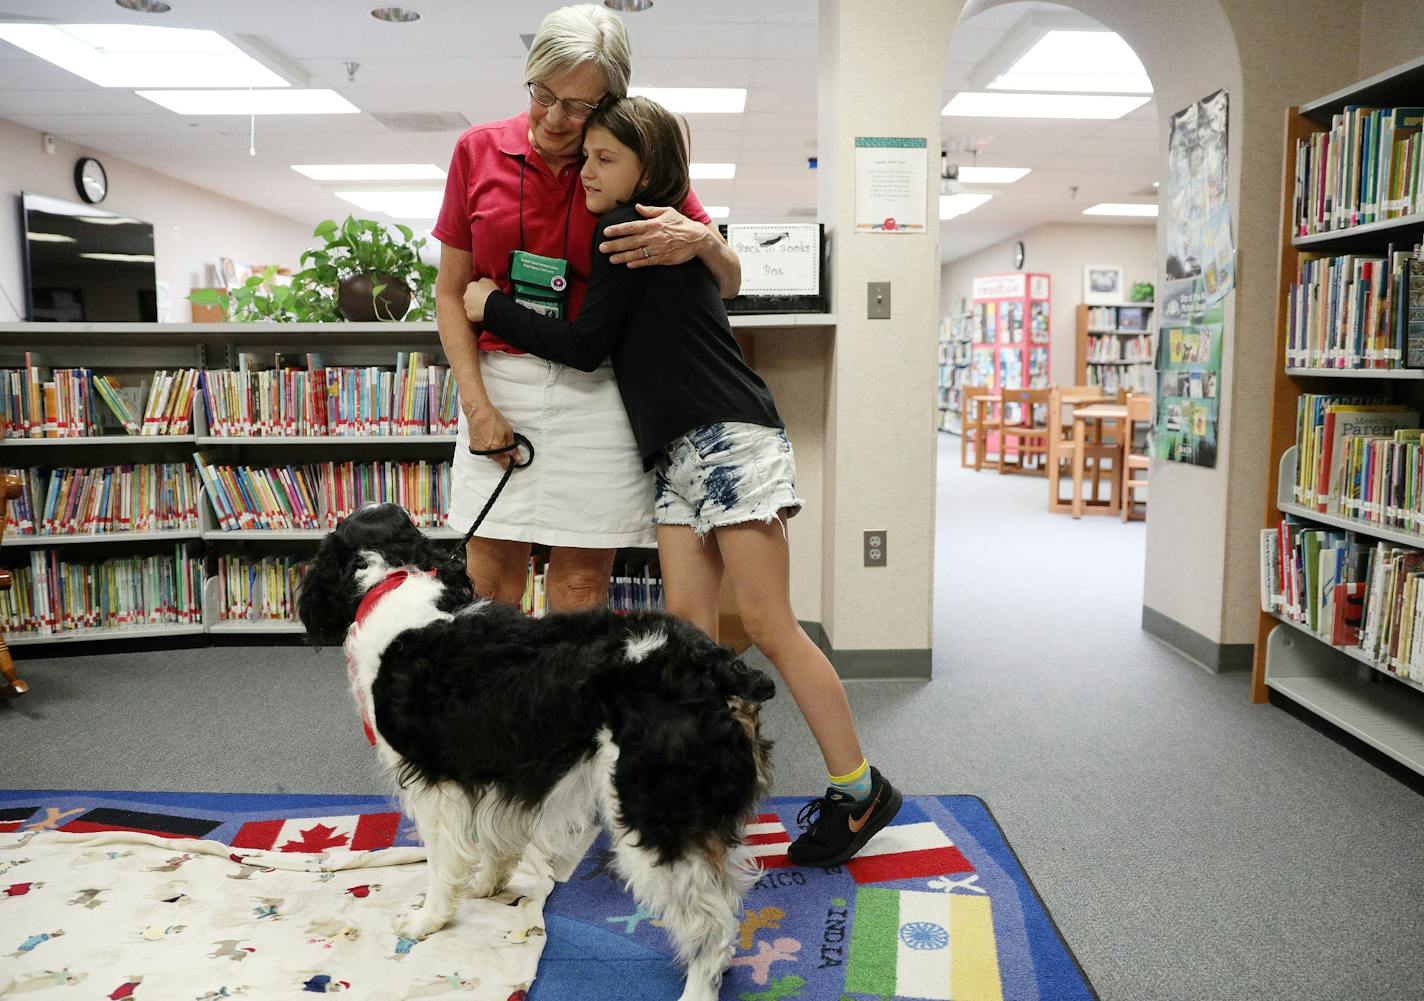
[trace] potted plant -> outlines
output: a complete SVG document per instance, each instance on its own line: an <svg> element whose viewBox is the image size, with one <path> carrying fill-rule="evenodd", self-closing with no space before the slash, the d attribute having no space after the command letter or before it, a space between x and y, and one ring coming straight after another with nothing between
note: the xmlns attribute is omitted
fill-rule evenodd
<svg viewBox="0 0 1424 1001"><path fill-rule="evenodd" d="M395 227L401 237L398 241L382 223L348 216L342 224L326 219L312 233L325 245L303 252L300 261L304 268L291 276L290 285L275 284L275 266L230 290L196 289L188 298L197 305L219 305L231 321L322 322L390 320L433 320L436 267L419 259L425 238L414 239L411 229L398 223Z"/></svg>

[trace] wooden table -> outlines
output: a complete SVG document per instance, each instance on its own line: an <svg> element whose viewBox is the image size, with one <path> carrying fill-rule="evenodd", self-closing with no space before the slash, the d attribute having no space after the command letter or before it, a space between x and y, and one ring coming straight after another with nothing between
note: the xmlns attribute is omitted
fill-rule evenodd
<svg viewBox="0 0 1424 1001"><path fill-rule="evenodd" d="M1075 408L1073 415L1073 479L1072 516L1076 519L1082 517L1086 509L1089 513L1118 514L1119 508L1111 501L1101 504L1085 505L1083 494L1084 462L1086 447L1086 425L1088 421L1117 421L1121 430L1125 423L1128 409L1125 405L1112 403L1098 403ZM1117 480L1120 476L1120 468L1122 443L1119 439L1117 457L1114 464L1112 496L1119 503ZM1120 429L1118 436L1123 437Z"/></svg>

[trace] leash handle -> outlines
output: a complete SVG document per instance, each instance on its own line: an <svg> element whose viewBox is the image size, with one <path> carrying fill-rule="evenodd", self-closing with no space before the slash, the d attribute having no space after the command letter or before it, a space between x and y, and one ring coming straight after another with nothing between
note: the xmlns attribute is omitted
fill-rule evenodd
<svg viewBox="0 0 1424 1001"><path fill-rule="evenodd" d="M514 441L509 445L494 449L486 450L469 449L472 455L489 456L515 451L515 459L505 470L503 476L478 516L459 544L458 555L463 556L467 544L484 520L503 490L513 472L517 469L527 468L534 460L535 451L531 441L519 432L513 432ZM527 452L527 457L521 463L517 450L523 447Z"/></svg>

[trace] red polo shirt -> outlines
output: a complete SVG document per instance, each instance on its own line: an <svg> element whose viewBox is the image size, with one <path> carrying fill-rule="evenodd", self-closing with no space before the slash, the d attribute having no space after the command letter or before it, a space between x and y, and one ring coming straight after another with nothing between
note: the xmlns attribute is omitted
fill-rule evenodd
<svg viewBox="0 0 1424 1001"><path fill-rule="evenodd" d="M556 175L530 147L527 111L507 120L481 124L468 129L457 142L449 168L442 209L431 235L444 244L472 253L472 276L493 278L503 292L509 292L508 258L511 250L522 249L538 255L566 259L570 267L568 320L575 319L587 290L591 263L591 244L598 217L587 210L579 163L563 167ZM479 335L479 349L522 353L486 329ZM705 224L711 219L691 191L680 210L688 217ZM522 207L524 244L520 244L521 164L524 170Z"/></svg>

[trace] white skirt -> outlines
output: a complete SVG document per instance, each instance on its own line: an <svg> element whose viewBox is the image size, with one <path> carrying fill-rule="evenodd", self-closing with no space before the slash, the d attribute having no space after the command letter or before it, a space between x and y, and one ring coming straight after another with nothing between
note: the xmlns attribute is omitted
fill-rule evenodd
<svg viewBox="0 0 1424 1001"><path fill-rule="evenodd" d="M607 549L654 544L652 475L644 470L610 363L590 374L537 357L497 352L481 352L481 373L489 398L514 430L528 437L536 449L533 465L515 471L479 529L477 537L583 548ZM469 529L504 474L502 467L491 458L470 454L467 421L462 411L453 459L449 527L463 533Z"/></svg>

